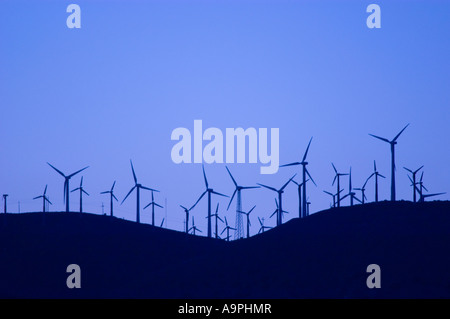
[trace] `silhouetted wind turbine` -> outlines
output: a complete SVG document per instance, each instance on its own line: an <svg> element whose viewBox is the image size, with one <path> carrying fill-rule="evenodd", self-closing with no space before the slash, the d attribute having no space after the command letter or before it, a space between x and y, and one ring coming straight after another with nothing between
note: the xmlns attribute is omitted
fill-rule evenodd
<svg viewBox="0 0 450 319"><path fill-rule="evenodd" d="M271 214L269 218L272 218L276 213L277 219L280 211L277 199L275 197L276 209L272 214ZM282 222L283 215L284 213L288 214L289 212L282 210L281 213L281 220Z"/></svg>
<svg viewBox="0 0 450 319"><path fill-rule="evenodd" d="M160 223L160 228L162 228L165 220L165 218L163 218L161 224Z"/></svg>
<svg viewBox="0 0 450 319"><path fill-rule="evenodd" d="M222 231L220 235L222 235L225 231L226 229L227 233L227 237L224 239L227 241L229 241L230 236L229 234L229 230L234 230L236 229L228 225L227 219L225 216L225 222L226 226L225 227Z"/></svg>
<svg viewBox="0 0 450 319"><path fill-rule="evenodd" d="M243 237L243 230L242 215L238 212L242 210L242 204L241 191L245 189L252 189L259 188L259 186L242 186L238 185L236 181L227 166L226 167L226 168L235 186L235 189L232 195L228 205L227 210L228 210L233 200L235 195L237 194L236 201L236 224L235 239L237 239Z"/></svg>
<svg viewBox="0 0 450 319"><path fill-rule="evenodd" d="M367 198L365 194L365 187L368 181L368 179L366 179L366 180L362 187L360 188L355 188L355 190L357 190L361 191L361 203L364 204L366 199L367 199Z"/></svg>
<svg viewBox="0 0 450 319"><path fill-rule="evenodd" d="M250 214L254 209L256 206L257 205L253 206L250 210L251 211L246 212L242 211L239 211L239 213L246 215L247 219L247 238L251 237L249 235L249 230L251 225L250 218L249 219Z"/></svg>
<svg viewBox="0 0 450 319"><path fill-rule="evenodd" d="M302 207L302 212L303 212L301 217L305 217L307 216L306 212L307 210L306 189L306 175L308 175L311 180L317 186L314 181L306 167L307 163L306 159L308 152L312 139L312 137L311 137L301 162L296 162L288 164L282 165L280 167L294 166L298 165L302 165L302 177L303 179L302 184L303 189L302 200L303 198Z"/></svg>
<svg viewBox="0 0 450 319"><path fill-rule="evenodd" d="M152 199L153 200L142 209L146 209L148 206L152 206L152 225L154 226L155 217L154 210L155 206L162 208L164 207L158 204L154 201L154 196L153 191L151 191Z"/></svg>
<svg viewBox="0 0 450 319"><path fill-rule="evenodd" d="M350 206L353 206L355 200L360 201L358 202L363 203L356 197L356 193L354 192L353 191L352 185L351 172L351 168L350 166L349 179L349 190L348 194L345 195L342 199L342 200L349 196L350 196Z"/></svg>
<svg viewBox="0 0 450 319"><path fill-rule="evenodd" d="M396 200L395 181L395 145L397 144L397 140L402 133L409 125L408 123L394 138L393 140L389 141L388 139L371 134L369 134L369 135L385 142L389 143L391 147L391 201L395 201Z"/></svg>
<svg viewBox="0 0 450 319"><path fill-rule="evenodd" d="M192 231L193 235L196 235L196 231L203 232L195 226L194 216L192 216L192 225L193 225L189 230L189 232Z"/></svg>
<svg viewBox="0 0 450 319"><path fill-rule="evenodd" d="M307 215L306 213L305 216L302 216L301 211L302 213L302 202L301 197L302 199L302 194L303 182L301 183L299 183L294 180L291 181L298 186L298 190L299 206L299 218L306 217ZM317 184L313 181L315 180L311 180L314 184L317 188ZM307 179L305 183L306 183L311 179Z"/></svg>
<svg viewBox="0 0 450 319"><path fill-rule="evenodd" d="M190 208L189 209L181 205L180 206L184 211L186 215L185 230L186 233L190 232L189 231L188 220L189 222L189 216L190 210L195 206L193 206Z"/></svg>
<svg viewBox="0 0 450 319"><path fill-rule="evenodd" d="M6 194L3 194L4 206L4 212L6 215L7 211L7 197L10 195Z"/></svg>
<svg viewBox="0 0 450 319"><path fill-rule="evenodd" d="M35 200L41 198L43 199L43 213L47 212L46 211L46 202L48 202L51 206L52 204L46 195L47 187L47 186L46 184L43 195L38 196L33 198L33 200Z"/></svg>
<svg viewBox="0 0 450 319"><path fill-rule="evenodd" d="M425 189L427 192L428 190L423 184L423 177L424 173L423 170L419 181L420 182L414 183L413 181L409 176L408 174L408 177L412 184L410 185L414 187L415 187L419 194L419 202L422 197L423 193L423 189ZM417 188L417 183L420 187L421 188Z"/></svg>
<svg viewBox="0 0 450 319"><path fill-rule="evenodd" d="M136 190L136 197L137 195L136 202L136 222L140 224L140 189L142 189L152 191L159 192L158 190L146 187L142 185L137 182L137 179L132 162L130 159L130 162L134 181L135 182L135 186L133 186L129 192L125 197L121 203L121 206L123 203L132 192L135 188Z"/></svg>
<svg viewBox="0 0 450 319"><path fill-rule="evenodd" d="M337 207L340 207L340 200L341 202L340 195L340 177L348 175L349 174L343 173L339 173L333 163L331 163L333 168L335 172L335 176L332 183L333 186L335 182L337 179Z"/></svg>
<svg viewBox="0 0 450 319"><path fill-rule="evenodd" d="M333 200L333 206L331 207L335 208L336 206L336 199L337 193L335 194L331 194L333 193L324 190L323 192L331 196L332 196ZM338 192L340 193L344 190L343 189Z"/></svg>
<svg viewBox="0 0 450 319"><path fill-rule="evenodd" d="M269 226L264 226L264 218L262 218L262 220L258 217L259 222L261 226L258 232L259 233L257 234L262 233L266 230L264 229L269 229L273 228Z"/></svg>
<svg viewBox="0 0 450 319"><path fill-rule="evenodd" d="M201 195L191 209L196 206L198 202L202 199L205 194L208 194L208 231L207 233L209 238L212 237L211 234L211 194L220 195L218 196L228 197L228 196L217 192L210 188L207 180L204 168L204 166L202 166L204 179L205 183L206 189Z"/></svg>
<svg viewBox="0 0 450 319"><path fill-rule="evenodd" d="M279 201L277 219L277 226L281 225L282 222L281 217L283 211L282 208L282 195L286 186L291 182L296 175L295 173L283 186L279 189L278 190L272 187L258 183L257 184L263 187L278 193L278 201Z"/></svg>
<svg viewBox="0 0 450 319"><path fill-rule="evenodd" d="M216 209L215 213L211 215L211 217L215 217L215 238L219 238L218 229L218 223L219 219L223 224L225 222L220 218L218 213L219 203L217 203Z"/></svg>
<svg viewBox="0 0 450 319"><path fill-rule="evenodd" d="M115 195L114 196L113 190L115 186L116 181L114 181L112 186L110 190L108 191L101 192L100 194L110 194L110 215L112 218L113 214L113 200L114 198L117 202L118 200Z"/></svg>
<svg viewBox="0 0 450 319"><path fill-rule="evenodd" d="M82 209L82 197L83 193L84 193L89 196L91 196L84 190L83 185L83 177L81 177L80 186L71 191L72 192L74 192L78 190L80 191L80 212L81 214L83 210Z"/></svg>
<svg viewBox="0 0 450 319"><path fill-rule="evenodd" d="M378 177L384 178L386 177L382 175L377 171L375 159L374 161L374 172L367 178L366 182L371 178L374 176L375 176L375 202L378 202Z"/></svg>
<svg viewBox="0 0 450 319"><path fill-rule="evenodd" d="M405 167L402 167L406 170L411 173L412 177L413 189L413 202L416 202L416 174L417 174L419 170L420 170L424 167L422 164L422 166L414 171L411 170Z"/></svg>
<svg viewBox="0 0 450 319"><path fill-rule="evenodd" d="M46 163L62 176L65 178L64 187L64 200L66 204L66 212L69 212L69 182L70 178L71 178L82 171L88 168L90 166L87 166L67 176L59 170L49 163L48 162Z"/></svg>

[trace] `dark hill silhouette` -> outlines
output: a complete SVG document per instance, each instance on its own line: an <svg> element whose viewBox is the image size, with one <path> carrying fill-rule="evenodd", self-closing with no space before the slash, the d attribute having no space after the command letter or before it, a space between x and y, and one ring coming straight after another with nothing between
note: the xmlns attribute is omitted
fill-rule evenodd
<svg viewBox="0 0 450 319"><path fill-rule="evenodd" d="M409 202L381 202L326 210L302 219L294 219L278 227L247 239L231 242L189 235L179 232L100 215L72 213L46 213L44 226L41 213L9 214L0 216L0 297L5 298L450 298L450 202L413 203ZM81 266L81 289L67 289L66 284L66 266L74 263ZM366 285L366 266L374 263L381 266L381 289L369 289Z"/></svg>

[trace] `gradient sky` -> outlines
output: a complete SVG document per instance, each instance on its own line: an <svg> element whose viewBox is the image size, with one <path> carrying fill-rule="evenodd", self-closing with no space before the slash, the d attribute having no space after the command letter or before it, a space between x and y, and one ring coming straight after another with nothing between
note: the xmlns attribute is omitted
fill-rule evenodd
<svg viewBox="0 0 450 319"><path fill-rule="evenodd" d="M205 189L200 164L174 164L171 159L171 131L179 126L193 130L193 119L202 119L204 127L280 128L280 164L299 161L311 136L313 140L308 157L310 171L318 186L307 185L312 213L328 208L331 201L323 190L334 191L332 163L346 173L352 165L353 187L360 187L372 171L373 160L377 161L379 171L389 178L380 182L380 198L387 199L390 193L390 152L388 144L370 137L368 132L391 139L408 123L412 123L399 139L397 149L397 198L411 200L412 192L403 165L415 169L424 164L424 182L430 192L449 192L438 199L450 199L450 151L448 146L450 114L450 2L446 1L190 1L0 1L0 193L8 193L9 212L17 212L19 200L22 212L41 210L41 201L31 199L41 194L47 183L52 211L63 210L63 179L45 163L51 163L68 174L90 164L90 169L83 172L85 189L92 196L83 198L85 211L100 214L102 202L109 213L109 198L99 193L108 189L116 179L116 195L121 201L133 184L129 160L133 160L141 184L160 190L155 200L163 205L167 198L167 227L182 231L184 214L178 205L191 206ZM300 167L282 168L276 175L259 175L260 164L228 164L240 184L253 185L257 182L279 187L295 173L300 173ZM252 216L252 234L258 231L256 216L268 218L275 208L274 195L268 189L247 191L242 198L245 211L257 204ZM211 185L215 190L231 195L234 187L222 163L204 166ZM381 6L382 29L368 29L366 8L372 2ZM81 29L68 29L66 8L71 2L81 6ZM290 213L287 219L298 216L296 187L293 183L286 189L284 206ZM121 206L116 203L115 216L135 221L135 194ZM206 234L206 199L193 210L197 226ZM224 211L228 199L220 199L221 211L234 226L235 213ZM78 210L78 193L71 193L71 210ZM141 222L150 223L151 217L149 208L141 213ZM150 201L150 193L142 192L141 208ZM366 188L369 201L374 200L373 183ZM71 180L71 189L79 186L80 174ZM158 226L166 212L159 209L156 219ZM347 188L348 179L344 178L342 184ZM266 225L275 225L274 217Z"/></svg>

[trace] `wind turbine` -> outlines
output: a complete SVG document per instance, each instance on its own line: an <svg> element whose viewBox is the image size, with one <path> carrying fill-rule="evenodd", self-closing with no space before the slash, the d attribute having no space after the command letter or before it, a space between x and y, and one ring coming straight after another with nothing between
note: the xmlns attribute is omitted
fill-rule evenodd
<svg viewBox="0 0 450 319"><path fill-rule="evenodd" d="M192 224L193 226L189 229L189 233L191 230L194 236L196 235L196 231L203 232L195 226L194 216L192 216Z"/></svg>
<svg viewBox="0 0 450 319"><path fill-rule="evenodd" d="M188 223L189 219L189 215L190 211L194 206L193 206L190 208L189 209L182 205L179 206L184 210L186 215L185 230L186 233L189 233L189 227Z"/></svg>
<svg viewBox="0 0 450 319"><path fill-rule="evenodd" d="M84 193L89 196L90 196L84 189L82 185L83 183L83 177L81 177L81 179L80 186L71 191L72 192L74 192L78 190L80 191L80 213L82 213L82 197L83 193Z"/></svg>
<svg viewBox="0 0 450 319"><path fill-rule="evenodd" d="M115 195L114 196L113 190L115 186L116 181L114 181L112 186L110 190L108 191L101 192L100 194L110 194L110 215L112 218L113 214L113 200L114 198L117 202L118 200Z"/></svg>
<svg viewBox="0 0 450 319"><path fill-rule="evenodd" d="M364 204L366 199L367 199L367 198L365 194L365 187L368 181L368 179L366 179L366 180L362 187L360 188L355 188L355 190L357 190L361 191L361 203Z"/></svg>
<svg viewBox="0 0 450 319"><path fill-rule="evenodd" d="M135 186L133 186L129 192L125 197L121 203L121 206L123 203L132 192L135 188L136 190L136 197L137 195L136 202L136 222L140 224L140 189L142 189L152 191L159 192L158 190L146 187L142 185L137 182L137 179L132 162L130 159L131 168L135 184Z"/></svg>
<svg viewBox="0 0 450 319"><path fill-rule="evenodd" d="M51 206L52 204L46 195L47 187L47 186L46 184L43 195L38 196L33 198L33 200L35 200L41 198L43 199L43 213L47 212L46 211L46 202L48 202Z"/></svg>
<svg viewBox="0 0 450 319"><path fill-rule="evenodd" d="M49 163L48 162L46 163L62 176L65 178L64 187L64 200L66 204L66 212L69 212L69 182L70 178L71 178L82 171L88 168L90 166L87 166L77 171L76 172L66 176L66 175Z"/></svg>
<svg viewBox="0 0 450 319"><path fill-rule="evenodd" d="M301 162L296 162L288 164L282 165L280 167L294 166L298 165L302 165L302 173L303 183L302 181L303 188L303 192L302 196L303 200L302 205L302 217L306 217L307 215L306 213L307 209L306 188L306 175L308 175L311 180L317 186L314 181L306 167L307 163L306 159L312 139L312 137L311 137ZM281 201L280 204L281 206Z"/></svg>
<svg viewBox="0 0 450 319"><path fill-rule="evenodd" d="M412 184L410 185L414 187L415 187L417 191L419 194L419 200L420 202L423 194L423 190L424 188L427 192L428 190L423 184L423 176L424 172L422 170L422 173L419 182L415 183L413 181L408 174L408 177ZM417 188L417 183L420 187L421 188Z"/></svg>
<svg viewBox="0 0 450 319"><path fill-rule="evenodd" d="M348 194L345 195L342 199L342 200L349 196L350 196L350 206L353 206L355 200L360 201L358 202L363 203L356 197L356 193L354 192L353 191L352 185L351 172L351 168L350 166L349 179L349 190Z"/></svg>
<svg viewBox="0 0 450 319"><path fill-rule="evenodd" d="M311 201L310 203L309 198L307 198L307 215L309 215L309 208L311 204Z"/></svg>
<svg viewBox="0 0 450 319"><path fill-rule="evenodd" d="M335 194L332 193L324 190L323 192L331 196L332 196L333 200L333 206L331 207L335 208L336 206L336 199L337 193ZM344 190L343 189L338 192L340 193Z"/></svg>
<svg viewBox="0 0 450 319"><path fill-rule="evenodd" d="M247 238L251 237L249 235L249 230L251 225L249 215L250 217L250 214L254 209L256 206L256 205L252 207L248 212L240 211L238 212L241 214L243 214L247 216Z"/></svg>
<svg viewBox="0 0 450 319"><path fill-rule="evenodd" d="M7 197L10 195L6 194L3 194L4 206L4 212L6 215L7 211Z"/></svg>
<svg viewBox="0 0 450 319"><path fill-rule="evenodd" d="M378 177L384 178L386 177L382 175L377 171L375 159L374 161L374 172L367 178L366 182L371 178L374 176L375 176L375 202L378 202Z"/></svg>
<svg viewBox="0 0 450 319"><path fill-rule="evenodd" d="M154 210L155 206L162 208L164 207L158 204L154 201L154 193L152 189L151 193L152 197L152 201L143 208L144 209L148 208L147 207L151 205L152 207L152 225L154 226L155 217Z"/></svg>
<svg viewBox="0 0 450 319"><path fill-rule="evenodd" d="M211 194L220 195L218 196L228 197L228 196L217 192L210 188L207 180L204 168L204 166L202 166L204 179L205 183L206 189L201 195L191 209L196 206L198 202L202 199L205 194L208 194L208 221L208 230L207 235L210 239L212 237L211 234Z"/></svg>
<svg viewBox="0 0 450 319"><path fill-rule="evenodd" d="M239 238L243 237L243 228L242 215L239 213L242 209L241 191L245 189L250 189L261 188L258 186L242 186L238 185L236 181L227 166L226 167L226 168L235 186L235 189L233 193L229 203L227 209L228 210L233 200L235 195L237 194L236 201L236 224L235 239L239 239Z"/></svg>
<svg viewBox="0 0 450 319"><path fill-rule="evenodd" d="M276 209L272 214L271 214L269 218L271 218L276 214L277 214L277 218L278 218L278 214L280 210L279 207L277 199L275 197ZM283 216L284 213L288 214L289 212L282 210L281 213L281 221Z"/></svg>
<svg viewBox="0 0 450 319"><path fill-rule="evenodd" d="M215 217L215 237L216 239L219 238L218 229L218 223L219 219L223 224L224 222L220 217L218 214L219 203L217 203L216 209L215 213L211 215L211 217Z"/></svg>
<svg viewBox="0 0 450 319"><path fill-rule="evenodd" d="M296 175L295 173L283 186L279 189L278 190L272 187L258 183L258 185L278 193L278 199L279 203L278 210L277 219L277 223L276 225L278 226L282 224L281 216L283 211L282 208L282 195L286 186L291 182Z"/></svg>
<svg viewBox="0 0 450 319"><path fill-rule="evenodd" d="M333 180L332 185L333 186L337 179L337 207L340 207L340 200L341 202L340 195L340 177L348 175L349 174L343 173L339 173L333 163L331 163L333 168L335 172L335 176Z"/></svg>
<svg viewBox="0 0 450 319"><path fill-rule="evenodd" d="M422 166L414 171L411 170L405 167L402 167L406 170L411 173L412 177L412 182L414 186L413 187L413 202L416 202L416 186L415 188L416 182L416 174L417 174L419 170L420 170L424 167L422 164Z"/></svg>
<svg viewBox="0 0 450 319"><path fill-rule="evenodd" d="M395 145L397 144L397 140L402 133L409 125L408 123L394 138L393 140L389 141L388 139L371 134L368 134L371 136L378 139L383 141L389 143L391 147L391 201L395 201L396 200L395 181Z"/></svg>
<svg viewBox="0 0 450 319"><path fill-rule="evenodd" d="M269 226L264 226L264 218L262 218L262 220L258 217L259 222L261 226L258 232L259 233L257 234L262 233L266 230L264 229L269 229L273 228Z"/></svg>
<svg viewBox="0 0 450 319"><path fill-rule="evenodd" d="M235 228L232 228L232 227L228 225L227 219L225 216L225 222L226 226L225 227L222 231L220 235L222 235L225 231L226 229L227 233L227 237L224 239L227 241L229 241L230 236L229 233L230 230L235 230Z"/></svg>
<svg viewBox="0 0 450 319"><path fill-rule="evenodd" d="M291 181L298 186L298 190L299 206L299 218L302 218L308 216L308 214L302 215L302 200L301 202L302 194L302 190L304 183L299 183L294 180ZM317 184L311 179L311 180L317 188ZM304 182L307 183L310 179L308 179Z"/></svg>

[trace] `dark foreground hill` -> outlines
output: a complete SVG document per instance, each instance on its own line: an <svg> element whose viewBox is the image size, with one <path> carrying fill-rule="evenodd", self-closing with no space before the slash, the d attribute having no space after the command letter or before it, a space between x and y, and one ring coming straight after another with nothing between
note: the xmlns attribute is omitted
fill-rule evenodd
<svg viewBox="0 0 450 319"><path fill-rule="evenodd" d="M210 239L99 215L71 213L46 213L44 226L41 213L0 215L0 297L5 298L450 298L450 202L411 203L407 202L383 202L323 211L302 220L294 219L277 228L251 238L228 243L221 240ZM367 274L366 269L369 264L378 264L381 268L381 289L369 289L366 285ZM66 285L68 264L78 264L81 268L81 289L69 289Z"/></svg>

